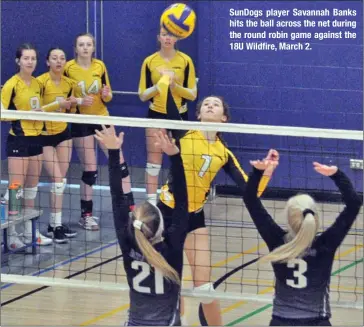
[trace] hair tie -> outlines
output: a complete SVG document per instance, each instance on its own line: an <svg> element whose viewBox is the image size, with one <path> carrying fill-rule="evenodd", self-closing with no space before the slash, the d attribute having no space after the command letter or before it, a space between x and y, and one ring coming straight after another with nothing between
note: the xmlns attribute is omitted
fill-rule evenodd
<svg viewBox="0 0 364 327"><path fill-rule="evenodd" d="M135 228L141 230L142 228L143 222L139 220L136 220L136 218L133 222L134 229Z"/></svg>
<svg viewBox="0 0 364 327"><path fill-rule="evenodd" d="M308 214L312 214L314 216L315 215L314 211L313 211L310 209L305 209L303 212L303 217L306 218L304 217Z"/></svg>

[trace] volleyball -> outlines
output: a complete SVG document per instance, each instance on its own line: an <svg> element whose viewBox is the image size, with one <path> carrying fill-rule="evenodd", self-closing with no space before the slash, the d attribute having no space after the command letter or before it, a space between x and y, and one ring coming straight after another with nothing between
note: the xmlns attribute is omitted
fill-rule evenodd
<svg viewBox="0 0 364 327"><path fill-rule="evenodd" d="M196 19L196 15L194 11L190 7L185 4L178 3L171 5L165 9L161 16L160 22L161 26L171 34L181 39L186 38L191 35L195 28Z"/></svg>

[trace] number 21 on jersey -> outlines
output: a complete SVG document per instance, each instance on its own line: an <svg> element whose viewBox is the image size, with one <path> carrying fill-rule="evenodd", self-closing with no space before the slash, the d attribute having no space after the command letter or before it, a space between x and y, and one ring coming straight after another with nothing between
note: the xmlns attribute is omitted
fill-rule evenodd
<svg viewBox="0 0 364 327"><path fill-rule="evenodd" d="M293 274L293 275L296 279L297 280L291 279L287 279L286 281L287 285L292 287L295 288L303 288L307 287L307 280L306 276L302 275L307 271L307 262L302 259L292 259L287 263L287 267L290 268L294 269Z"/></svg>
<svg viewBox="0 0 364 327"><path fill-rule="evenodd" d="M151 267L148 263L139 261L133 261L131 265L131 268L135 270L139 270L141 267L141 271L133 278L133 286L134 290L140 293L144 293L151 294L152 291L150 287L140 285L151 273ZM154 277L155 293L158 294L164 294L164 279L162 274L159 270L155 269L154 270Z"/></svg>

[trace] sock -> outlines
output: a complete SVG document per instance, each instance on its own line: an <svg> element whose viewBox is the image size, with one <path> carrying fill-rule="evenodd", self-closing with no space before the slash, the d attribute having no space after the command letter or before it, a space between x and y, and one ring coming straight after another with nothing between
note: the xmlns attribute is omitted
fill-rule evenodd
<svg viewBox="0 0 364 327"><path fill-rule="evenodd" d="M157 203L157 194L147 194L147 201L148 201L153 204L156 205Z"/></svg>
<svg viewBox="0 0 364 327"><path fill-rule="evenodd" d="M91 200L89 201L81 200L81 216L83 217L87 215L87 216L92 215L93 209L93 201Z"/></svg>
<svg viewBox="0 0 364 327"><path fill-rule="evenodd" d="M25 221L24 226L24 236L27 237L31 237L32 235L32 227L31 220L27 220L29 221Z"/></svg>
<svg viewBox="0 0 364 327"><path fill-rule="evenodd" d="M186 314L182 315L181 316L181 325L184 326L188 326L188 320Z"/></svg>
<svg viewBox="0 0 364 327"><path fill-rule="evenodd" d="M50 218L50 226L54 228L60 226L62 226L62 212L53 213L52 211Z"/></svg>
<svg viewBox="0 0 364 327"><path fill-rule="evenodd" d="M135 207L135 204L133 194L132 192L128 192L130 193L125 193L125 194L127 197L129 201L129 205L130 211L133 211Z"/></svg>

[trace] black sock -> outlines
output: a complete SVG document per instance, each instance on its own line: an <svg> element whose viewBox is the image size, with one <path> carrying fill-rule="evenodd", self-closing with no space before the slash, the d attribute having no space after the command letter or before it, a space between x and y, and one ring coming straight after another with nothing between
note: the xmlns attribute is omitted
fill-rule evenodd
<svg viewBox="0 0 364 327"><path fill-rule="evenodd" d="M81 216L83 217L87 215L92 215L93 209L93 201L91 200L89 201L81 200Z"/></svg>

